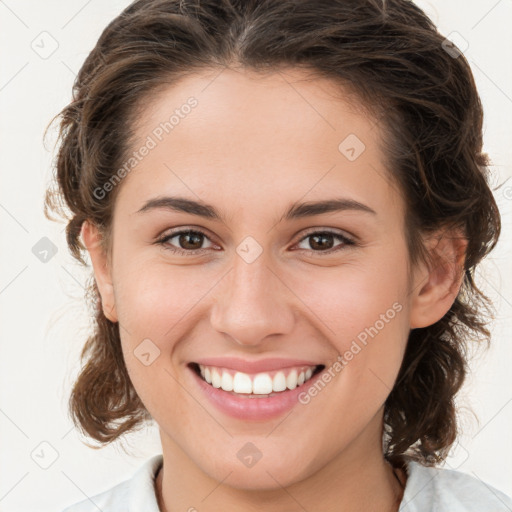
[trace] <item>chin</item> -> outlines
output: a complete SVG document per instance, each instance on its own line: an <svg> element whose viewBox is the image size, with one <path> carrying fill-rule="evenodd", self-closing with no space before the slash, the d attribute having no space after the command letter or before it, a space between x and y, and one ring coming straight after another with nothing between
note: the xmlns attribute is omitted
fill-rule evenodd
<svg viewBox="0 0 512 512"><path fill-rule="evenodd" d="M235 461L224 461L210 471L206 468L202 468L212 478L238 490L257 491L275 491L296 483L307 477L308 470L295 461L289 455L285 454L280 455L274 452L273 456L269 457L262 456L252 467L247 467L236 458ZM300 454L301 464L304 464L305 456ZM314 472L314 468L310 468L311 473Z"/></svg>
<svg viewBox="0 0 512 512"><path fill-rule="evenodd" d="M226 479L224 474L224 484L238 490L251 491L276 491L300 481L297 477L277 470L271 466L267 467L265 466L256 471L255 467L248 470L238 468L234 469L230 476Z"/></svg>

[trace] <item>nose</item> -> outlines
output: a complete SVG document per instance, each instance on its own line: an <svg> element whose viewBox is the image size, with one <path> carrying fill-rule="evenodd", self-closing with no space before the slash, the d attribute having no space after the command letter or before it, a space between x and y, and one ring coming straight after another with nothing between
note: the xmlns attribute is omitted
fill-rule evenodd
<svg viewBox="0 0 512 512"><path fill-rule="evenodd" d="M218 285L213 306L211 312L211 324L213 329L228 336L236 343L246 346L257 346L268 340L272 335L279 335L291 333L295 321L292 304L293 294L280 277L277 271L271 268L264 252L254 262L248 263L235 254L233 268L224 277Z"/></svg>

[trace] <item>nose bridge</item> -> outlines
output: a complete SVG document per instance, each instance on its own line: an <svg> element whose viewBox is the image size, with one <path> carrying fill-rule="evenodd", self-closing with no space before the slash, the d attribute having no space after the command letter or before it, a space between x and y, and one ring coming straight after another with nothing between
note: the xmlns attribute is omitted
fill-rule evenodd
<svg viewBox="0 0 512 512"><path fill-rule="evenodd" d="M241 243L233 260L233 266L231 270L219 284L211 315L211 322L214 329L228 335L240 344L247 345L256 345L270 335L287 333L293 329L293 312L289 302L289 292L278 276L265 252L261 253L254 261L245 256L243 251L244 247Z"/></svg>

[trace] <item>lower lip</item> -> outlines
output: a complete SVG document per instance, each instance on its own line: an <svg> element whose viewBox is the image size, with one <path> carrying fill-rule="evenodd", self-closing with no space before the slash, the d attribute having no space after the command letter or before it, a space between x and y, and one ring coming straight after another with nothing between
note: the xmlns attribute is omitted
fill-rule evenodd
<svg viewBox="0 0 512 512"><path fill-rule="evenodd" d="M283 391L271 397L263 398L250 398L247 396L238 396L212 386L202 379L194 370L189 368L200 388L212 404L217 407L220 411L232 417L247 420L268 420L279 416L289 411L299 402L298 398L300 394L309 388L322 374L323 370L316 374L306 382L292 390Z"/></svg>

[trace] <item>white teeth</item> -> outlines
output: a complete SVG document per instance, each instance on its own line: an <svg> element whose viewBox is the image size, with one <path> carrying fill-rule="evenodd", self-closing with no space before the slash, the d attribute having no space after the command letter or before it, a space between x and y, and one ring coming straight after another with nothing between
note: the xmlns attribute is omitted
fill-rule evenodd
<svg viewBox="0 0 512 512"><path fill-rule="evenodd" d="M212 381L212 386L216 388L220 388L221 386L221 376L217 370L215 369L213 369L211 373Z"/></svg>
<svg viewBox="0 0 512 512"><path fill-rule="evenodd" d="M236 372L233 377L232 372L221 368L211 367L199 365L201 375L205 381L216 388L220 388L225 391L242 394L265 395L270 395L274 392L281 392L288 389L292 390L301 385L312 377L315 367L303 368L298 373L297 369L292 369L287 376L284 371L278 371L273 377L267 373L259 373L252 377L246 373L240 372Z"/></svg>
<svg viewBox="0 0 512 512"><path fill-rule="evenodd" d="M285 390L287 386L286 384L286 380L285 376L283 372L278 372L274 377L272 386L273 390L273 391L278 392L283 391ZM312 370L311 373L312 375Z"/></svg>
<svg viewBox="0 0 512 512"><path fill-rule="evenodd" d="M233 377L227 372L223 372L222 375L221 384L221 388L226 391L232 391L233 389Z"/></svg>
<svg viewBox="0 0 512 512"><path fill-rule="evenodd" d="M271 377L268 374L262 373L255 376L253 383L253 394L268 394L272 393L273 389L273 382Z"/></svg>
<svg viewBox="0 0 512 512"><path fill-rule="evenodd" d="M297 372L296 370L292 370L286 379L287 387L288 389L293 390L296 386L297 388Z"/></svg>
<svg viewBox="0 0 512 512"><path fill-rule="evenodd" d="M233 379L233 391L237 393L244 393L248 394L252 393L252 382L250 377L246 374L237 371Z"/></svg>

